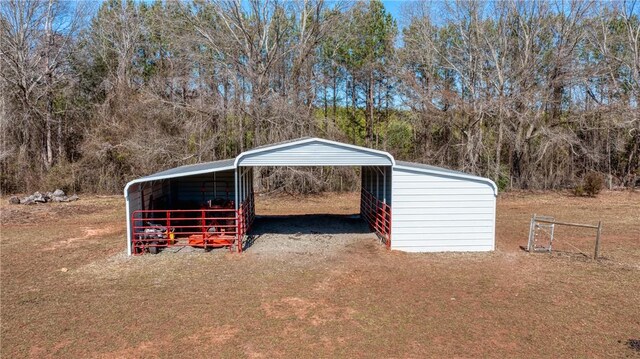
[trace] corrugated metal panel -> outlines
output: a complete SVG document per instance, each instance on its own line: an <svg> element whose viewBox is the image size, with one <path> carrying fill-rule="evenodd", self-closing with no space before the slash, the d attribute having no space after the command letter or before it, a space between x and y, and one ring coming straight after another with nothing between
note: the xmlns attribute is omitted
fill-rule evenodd
<svg viewBox="0 0 640 359"><path fill-rule="evenodd" d="M176 179L170 180L172 184L172 200L174 208L179 209L200 208L201 205L207 201L219 198L230 200L234 200L235 196L234 175L233 169L224 171L183 177Z"/></svg>
<svg viewBox="0 0 640 359"><path fill-rule="evenodd" d="M396 161L397 166L410 167L414 167L420 169L430 170L431 171L444 173L454 175L462 175L466 177L475 177L479 179L483 179L485 178L473 175L460 171L453 170L447 168L434 166L420 163L404 161Z"/></svg>
<svg viewBox="0 0 640 359"><path fill-rule="evenodd" d="M393 201L392 216L392 249L413 252L469 251L490 251L494 249L495 237L495 189L490 180L457 172L430 166L420 166L399 162L393 169L392 196Z"/></svg>
<svg viewBox="0 0 640 359"><path fill-rule="evenodd" d="M453 207L442 207L447 204L440 204L437 206L420 206L422 214L427 214L435 216L446 216L452 214L493 214L493 210L484 206L477 207L473 206L462 206L457 208ZM414 208L403 206L401 207L394 207L394 212L399 215L415 215L415 211Z"/></svg>
<svg viewBox="0 0 640 359"><path fill-rule="evenodd" d="M467 239L472 240L478 240L490 238L493 230L490 226L453 227L449 225L450 226L419 227L407 228L400 226L397 229L397 234L402 234L408 237L412 235L423 235L428 234L428 240L437 239L443 239L445 238L455 240ZM468 235L471 234L473 238L467 238L460 235ZM430 243L421 243L425 245ZM420 238L414 238L417 240ZM402 239L407 239L403 237Z"/></svg>
<svg viewBox="0 0 640 359"><path fill-rule="evenodd" d="M125 197L129 199L128 207L129 213L142 208L149 209L143 206L140 197L140 189L148 183L164 183L167 187L163 189L163 194L170 191L168 183L162 181L173 178L186 178L193 176L211 174L216 172L227 171L231 170L232 174L234 167L234 159L216 161L178 167L159 172L151 175L139 178L129 182L125 187L124 192ZM172 194L172 200L175 200L175 196ZM144 204L146 204L149 198L146 198ZM233 186L233 177L230 182Z"/></svg>
<svg viewBox="0 0 640 359"><path fill-rule="evenodd" d="M311 138L264 147L245 152L238 156L236 162L237 166L390 166L394 164L393 157L387 153L375 150L316 138Z"/></svg>
<svg viewBox="0 0 640 359"><path fill-rule="evenodd" d="M152 182L145 182L140 184L136 184L134 187L130 188L129 195L129 200L132 210L145 209L161 209L165 208L169 201L169 185L167 181L154 181Z"/></svg>
<svg viewBox="0 0 640 359"><path fill-rule="evenodd" d="M139 178L131 182L137 183L155 180L164 179L187 176L199 174L209 173L226 170L234 168L234 163L235 159L226 159L222 160L182 166L155 173L154 174Z"/></svg>
<svg viewBox="0 0 640 359"><path fill-rule="evenodd" d="M184 166L161 172L129 182L124 190L127 201L127 246L128 254L131 255L131 215L134 211L142 209L185 209L200 208L202 203L210 199L221 198L234 200L235 196L234 176L235 172L234 160L225 160L194 165Z"/></svg>
<svg viewBox="0 0 640 359"><path fill-rule="evenodd" d="M125 197L129 187L134 184L165 179L197 175L222 171L233 169L237 166L392 166L395 162L392 156L388 153L367 148L316 138L303 138L256 148L242 153L237 158L183 166L170 169L137 179L128 183L125 189Z"/></svg>
<svg viewBox="0 0 640 359"><path fill-rule="evenodd" d="M245 202L251 194L253 190L253 167L249 168L240 168L238 171L238 204Z"/></svg>
<svg viewBox="0 0 640 359"><path fill-rule="evenodd" d="M134 211L142 209L142 199L140 189L140 184L133 184L129 189L129 194L126 199L127 199L127 211L128 209L127 218L128 223L129 221L129 213L133 213ZM129 234L130 229L129 226L127 229Z"/></svg>
<svg viewBox="0 0 640 359"><path fill-rule="evenodd" d="M126 197L127 201L127 235L128 241L127 243L128 253L131 254L131 240L130 236L131 228L131 215L134 211L144 209L166 209L170 200L170 187L168 181L164 180L160 180L158 181L135 183L129 186L128 187L128 196ZM143 223L137 222L136 225L140 225Z"/></svg>
<svg viewBox="0 0 640 359"><path fill-rule="evenodd" d="M433 245L425 246L404 246L401 250L405 252L413 252L417 253L428 252L483 252L492 251L493 247L485 244L473 245L463 244L465 245L459 245L447 244L449 245L437 246ZM392 246L392 249L398 249Z"/></svg>
<svg viewBox="0 0 640 359"><path fill-rule="evenodd" d="M401 161L397 161L395 168L412 170L435 175L435 177L425 178L425 181L433 181L431 182L445 181L449 178L458 178L473 182L483 183L491 187L495 195L497 195L497 187L494 182L487 178L477 176L466 173L445 168L439 167L418 163Z"/></svg>

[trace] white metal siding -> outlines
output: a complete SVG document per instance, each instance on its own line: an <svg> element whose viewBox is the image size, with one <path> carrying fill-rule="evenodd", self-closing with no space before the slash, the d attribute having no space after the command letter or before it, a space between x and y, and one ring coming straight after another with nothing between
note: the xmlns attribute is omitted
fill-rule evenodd
<svg viewBox="0 0 640 359"><path fill-rule="evenodd" d="M495 212L496 198L494 189L489 183L478 180L461 178L454 175L442 174L431 174L420 171L394 167L392 186L392 220L391 245L393 249L411 252L474 251L492 251L495 246Z"/></svg>
<svg viewBox="0 0 640 359"><path fill-rule="evenodd" d="M237 166L390 166L393 164L389 156L380 153L376 153L363 149L348 147L317 141L296 143L287 146L271 149L263 150L253 153L249 152L241 155L238 160Z"/></svg>

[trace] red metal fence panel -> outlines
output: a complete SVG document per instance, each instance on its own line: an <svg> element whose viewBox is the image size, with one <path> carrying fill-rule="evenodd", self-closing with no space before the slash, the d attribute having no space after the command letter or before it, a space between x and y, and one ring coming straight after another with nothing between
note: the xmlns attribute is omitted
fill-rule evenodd
<svg viewBox="0 0 640 359"><path fill-rule="evenodd" d="M250 230L254 220L255 216L255 211L253 195L250 195L240 206L238 213L238 226L237 231L240 238L243 238ZM238 243L238 252L242 252L242 239Z"/></svg>
<svg viewBox="0 0 640 359"><path fill-rule="evenodd" d="M377 233L388 249L391 245L391 207L378 199L365 189L362 189L361 194L361 213L362 217L369 225L372 230Z"/></svg>
<svg viewBox="0 0 640 359"><path fill-rule="evenodd" d="M131 214L132 232L132 255L140 255L146 253L156 253L165 247L188 246L208 249L209 248L228 247L232 252L235 247L238 252L242 252L243 238L250 230L255 216L255 209L252 194L242 203L237 211L233 208L213 208L189 210L136 210Z"/></svg>

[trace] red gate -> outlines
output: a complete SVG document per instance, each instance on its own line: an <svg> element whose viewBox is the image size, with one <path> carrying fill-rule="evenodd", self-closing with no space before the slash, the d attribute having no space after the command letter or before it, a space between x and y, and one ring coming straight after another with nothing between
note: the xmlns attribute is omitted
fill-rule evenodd
<svg viewBox="0 0 640 359"><path fill-rule="evenodd" d="M238 220L239 218L238 227L238 233L244 235L248 233L253 223L255 216L255 209L254 205L253 196L251 195L242 203L238 211ZM241 252L243 248L239 247L239 251Z"/></svg>
<svg viewBox="0 0 640 359"><path fill-rule="evenodd" d="M181 246L188 246L207 249L211 248L228 247L231 252L235 248L242 253L243 237L249 231L254 219L254 210L253 201L251 197L243 203L238 210L225 208L190 210L138 210L133 212L131 216L132 230L131 236L132 242L132 255L140 255L146 253L156 253L163 248Z"/></svg>

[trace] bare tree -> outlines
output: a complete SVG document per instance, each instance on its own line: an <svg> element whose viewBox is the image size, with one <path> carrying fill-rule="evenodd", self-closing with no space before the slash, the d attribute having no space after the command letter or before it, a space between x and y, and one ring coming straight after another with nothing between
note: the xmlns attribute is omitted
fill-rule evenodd
<svg viewBox="0 0 640 359"><path fill-rule="evenodd" d="M2 78L8 91L2 97L9 111L7 123L8 129L17 140L19 161L31 162L27 158L34 156L41 158L41 163L45 170L50 169L54 162L54 127L57 127L57 160L63 160L65 139L63 133L64 109L56 107L57 90L68 85L69 78L66 69L76 36L83 24L86 7L83 3L76 4L52 0L46 2L29 0L23 1L9 0L0 3L2 42Z"/></svg>
<svg viewBox="0 0 640 359"><path fill-rule="evenodd" d="M607 173L610 185L636 185L639 174L640 21L636 2L594 3L586 1L459 1L407 3L405 15L394 19L379 1L348 2L256 0L245 1L215 0L164 2L104 1L87 23L83 4L50 0L0 1L0 124L3 135L0 150L0 187L13 192L56 182L87 190L113 192L130 178L177 165L231 157L250 147L298 137L319 135L388 150L401 159L415 160L468 171L495 179L501 187L556 188L571 186L589 171ZM294 171L267 168L260 173L269 189L279 185L289 191L357 187L357 170L302 169ZM401 42L397 37L397 22L403 23Z"/></svg>

